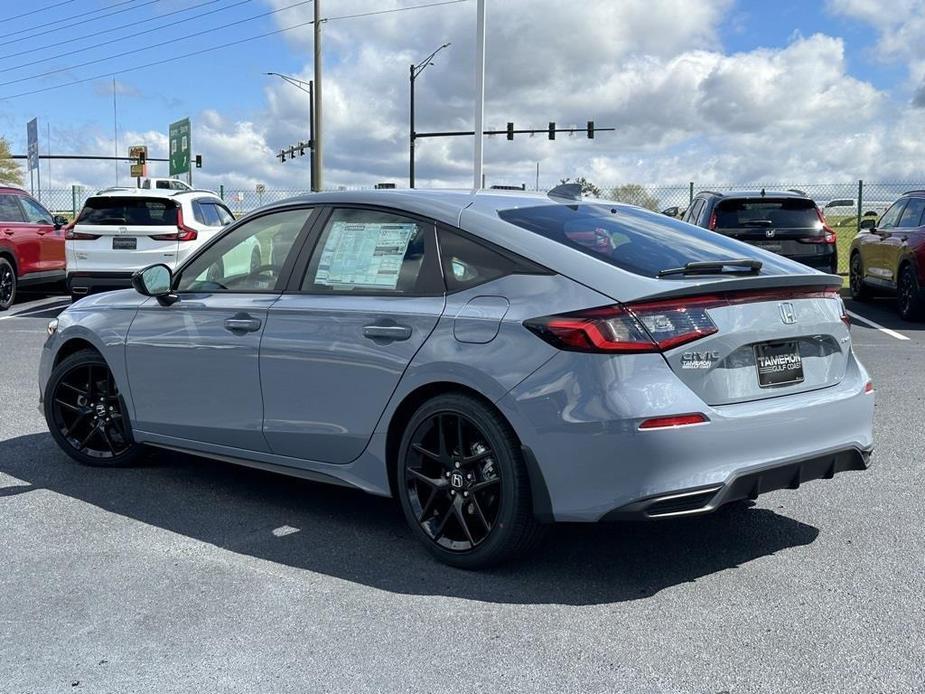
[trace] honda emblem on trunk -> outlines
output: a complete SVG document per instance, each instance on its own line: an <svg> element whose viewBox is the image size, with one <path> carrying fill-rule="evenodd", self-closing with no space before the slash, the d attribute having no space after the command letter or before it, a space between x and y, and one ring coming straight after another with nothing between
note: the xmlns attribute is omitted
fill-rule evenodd
<svg viewBox="0 0 925 694"><path fill-rule="evenodd" d="M765 232L767 238L774 238L775 236L775 230L773 229L767 229Z"/></svg>
<svg viewBox="0 0 925 694"><path fill-rule="evenodd" d="M783 302L779 304L779 310L783 324L792 324L798 321L797 320L792 303L788 302Z"/></svg>

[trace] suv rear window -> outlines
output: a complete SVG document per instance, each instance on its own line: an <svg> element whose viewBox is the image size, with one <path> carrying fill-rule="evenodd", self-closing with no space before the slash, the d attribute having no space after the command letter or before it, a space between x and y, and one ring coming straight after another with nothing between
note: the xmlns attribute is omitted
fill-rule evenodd
<svg viewBox="0 0 925 694"><path fill-rule="evenodd" d="M723 229L758 227L789 228L814 228L821 224L813 201L799 198L761 198L759 199L730 199L721 201L714 207L717 219L716 228Z"/></svg>
<svg viewBox="0 0 925 694"><path fill-rule="evenodd" d="M89 198L75 223L77 224L96 225L170 226L175 226L177 222L177 207L174 201L160 198L114 197Z"/></svg>
<svg viewBox="0 0 925 694"><path fill-rule="evenodd" d="M753 257L753 249L721 235L671 218L634 207L579 203L575 204L554 204L498 211L503 220L609 263L624 270L643 276L656 277L660 270L684 266L690 262L727 260ZM762 257L763 265L762 274L775 274L784 271L775 261Z"/></svg>

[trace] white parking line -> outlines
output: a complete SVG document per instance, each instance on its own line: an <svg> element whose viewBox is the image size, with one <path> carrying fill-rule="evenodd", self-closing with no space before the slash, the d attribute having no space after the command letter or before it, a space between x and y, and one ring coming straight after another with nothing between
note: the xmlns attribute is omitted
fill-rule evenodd
<svg viewBox="0 0 925 694"><path fill-rule="evenodd" d="M64 299L61 296L43 300L39 300L35 302L29 302L28 307L15 312L0 315L0 321L21 316L27 316L32 313L39 313L52 308L63 307L71 303L70 298Z"/></svg>
<svg viewBox="0 0 925 694"><path fill-rule="evenodd" d="M874 321L859 315L851 311L847 311L848 315L853 319L855 319L886 334L899 340L906 341L910 340L910 338L898 332L885 327L879 324Z"/></svg>

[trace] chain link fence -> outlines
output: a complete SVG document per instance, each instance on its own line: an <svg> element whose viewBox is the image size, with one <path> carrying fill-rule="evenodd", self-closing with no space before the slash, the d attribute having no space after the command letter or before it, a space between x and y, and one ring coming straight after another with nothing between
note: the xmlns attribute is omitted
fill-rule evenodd
<svg viewBox="0 0 925 694"><path fill-rule="evenodd" d="M729 192L736 191L798 191L813 199L824 212L827 222L837 233L840 272L847 273L848 251L862 219L877 218L898 198L906 191L925 188L925 184L869 182L861 180L851 183L809 184L766 183L741 185L720 185L691 182L685 185L662 186L633 184L595 185L583 179L578 179L584 185L586 194L636 205L656 211L676 208L679 215L686 210L694 196L701 191ZM240 216L264 205L307 193L305 189L230 189L220 186L216 193L224 200L235 216ZM43 190L37 197L53 212L71 218L77 214L87 198L94 194L97 190L73 185L71 188ZM373 186L339 186L331 190L364 190Z"/></svg>

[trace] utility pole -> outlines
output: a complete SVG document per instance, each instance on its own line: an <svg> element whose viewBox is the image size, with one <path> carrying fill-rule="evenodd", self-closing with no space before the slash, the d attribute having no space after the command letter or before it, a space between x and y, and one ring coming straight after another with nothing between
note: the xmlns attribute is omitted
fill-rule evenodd
<svg viewBox="0 0 925 694"><path fill-rule="evenodd" d="M482 182L483 154L483 137L484 103L485 87L484 83L485 67L485 23L486 13L485 0L478 0L477 7L476 70L476 93L474 139L475 143L474 152L473 187L477 190L481 188Z"/></svg>
<svg viewBox="0 0 925 694"><path fill-rule="evenodd" d="M435 50L426 58L416 65L412 64L410 67L410 106L409 129L409 184L410 188L415 188L415 141L416 137L415 128L415 80L426 68L434 64L432 60L440 51L450 46L450 43L445 43Z"/></svg>
<svg viewBox="0 0 925 694"><path fill-rule="evenodd" d="M314 100L314 162L315 172L314 179L317 190L323 190L323 132L322 125L323 121L322 110L322 39L320 7L321 0L314 0L313 4L314 16Z"/></svg>
<svg viewBox="0 0 925 694"><path fill-rule="evenodd" d="M112 79L113 102L114 134L114 156L119 157L118 144L117 113L116 81L115 76ZM118 187L119 179L119 164L117 160L115 167L115 183Z"/></svg>

